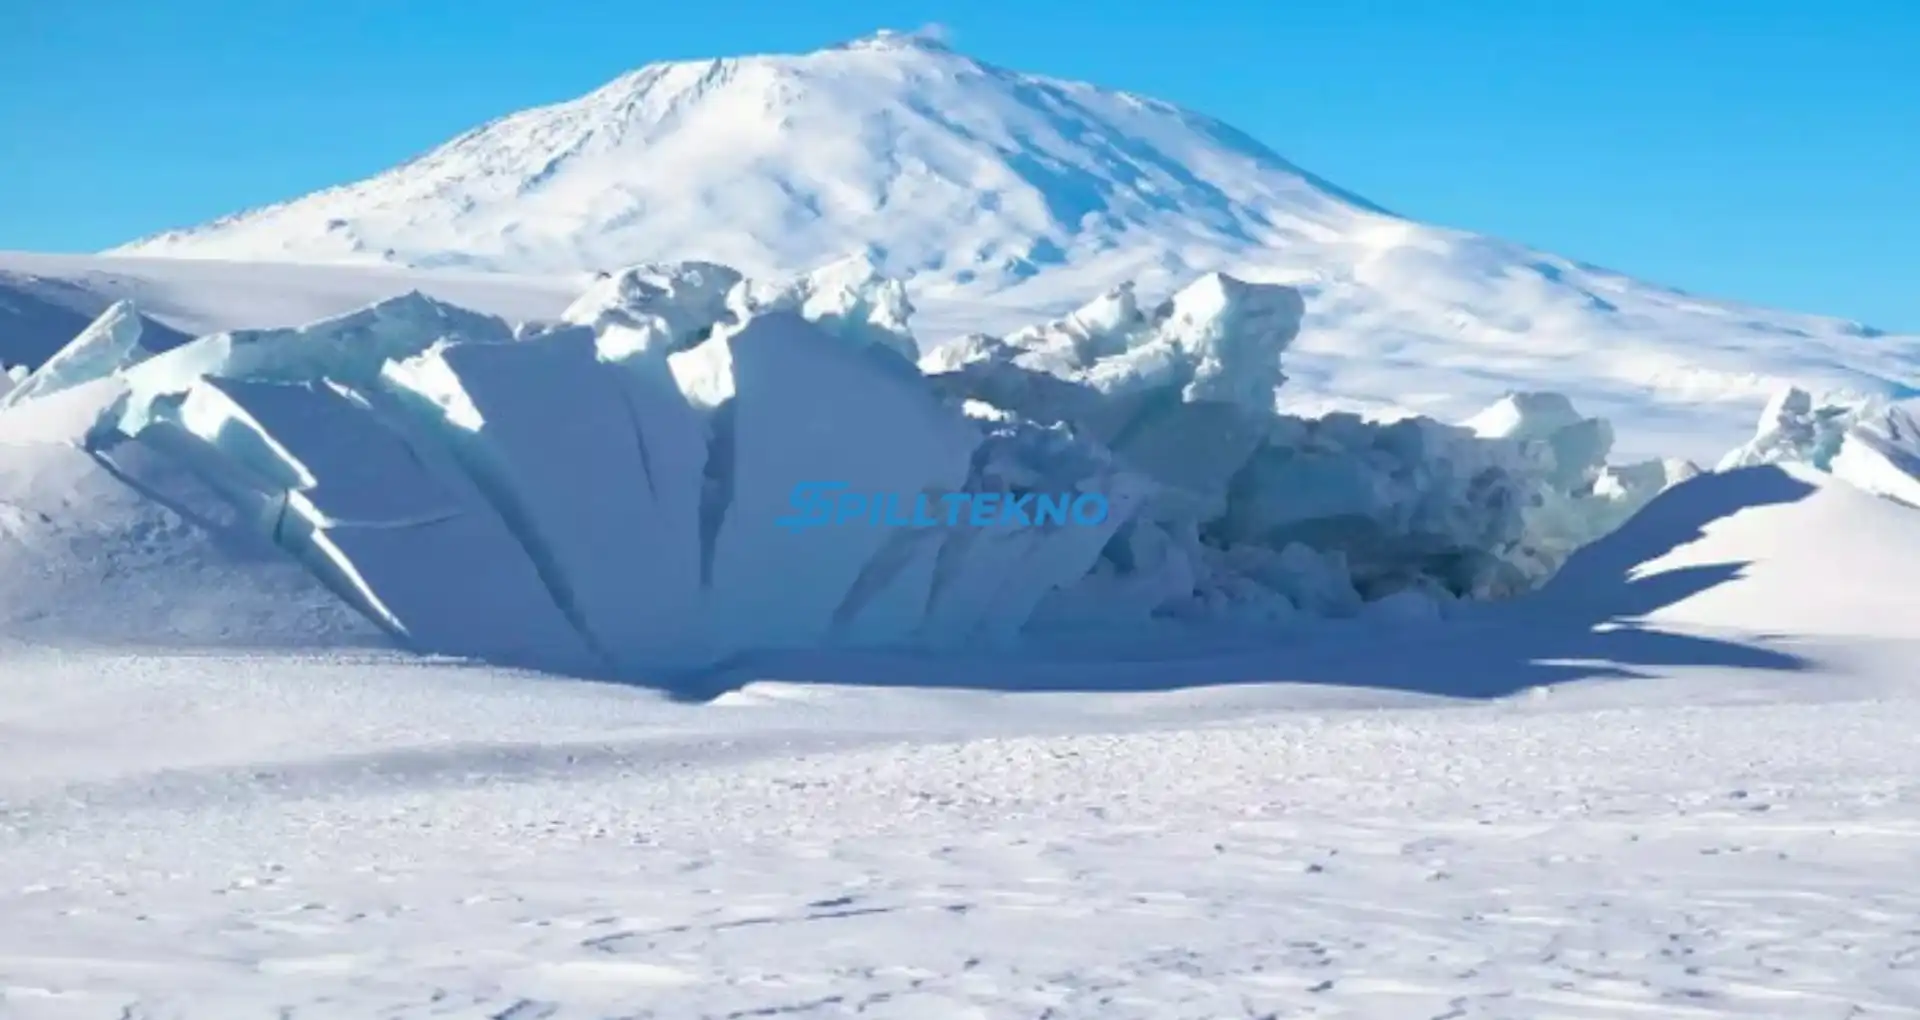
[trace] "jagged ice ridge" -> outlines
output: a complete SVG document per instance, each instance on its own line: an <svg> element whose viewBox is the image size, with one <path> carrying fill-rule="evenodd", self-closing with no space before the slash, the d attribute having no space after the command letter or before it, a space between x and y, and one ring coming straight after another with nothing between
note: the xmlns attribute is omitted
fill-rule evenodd
<svg viewBox="0 0 1920 1020"><path fill-rule="evenodd" d="M1577 548L1614 529L1659 492L1697 472L1683 460L1609 465L1612 430L1556 394L1514 393L1462 426L1413 417L1383 425L1342 413L1313 419L1284 414L1283 356L1305 311L1297 290L1209 273L1154 307L1121 286L1061 319L1000 337L972 336L915 360L906 290L858 257L782 282L755 282L717 263L640 264L596 282L556 323L517 327L413 293L305 327L212 334L157 354L139 349L133 309L118 305L6 399L12 405L93 401L84 445L105 462L164 461L232 508L239 528L271 541L344 602L412 649L589 674L712 665L752 651L830 646L952 648L1151 627L1256 626L1366 612L1435 619L1460 600L1505 597L1537 587ZM870 492L1099 492L1112 509L1100 527L781 529L795 484L825 479ZM1800 395L1769 411L1783 423L1728 463L1797 458L1846 477L1871 454L1880 493L1911 492L1915 428L1897 413L1857 419L1836 445Z"/></svg>

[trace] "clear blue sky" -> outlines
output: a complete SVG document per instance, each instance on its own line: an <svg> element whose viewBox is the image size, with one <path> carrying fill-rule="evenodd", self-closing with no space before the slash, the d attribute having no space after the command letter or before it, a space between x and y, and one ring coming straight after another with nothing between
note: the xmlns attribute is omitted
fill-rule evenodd
<svg viewBox="0 0 1920 1020"><path fill-rule="evenodd" d="M1153 94L1218 116L1262 139L1291 160L1405 215L1499 235L1701 293L1859 319L1886 328L1920 332L1920 0L1157 0L908 0L605 2L572 0L0 0L0 248L84 251L374 173L498 114L579 94L624 70L656 60L812 48L879 29L945 24L956 48L989 62Z"/></svg>

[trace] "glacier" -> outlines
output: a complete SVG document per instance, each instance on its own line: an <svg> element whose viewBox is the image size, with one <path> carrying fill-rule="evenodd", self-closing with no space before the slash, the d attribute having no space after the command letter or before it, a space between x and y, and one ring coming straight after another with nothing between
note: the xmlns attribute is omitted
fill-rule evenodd
<svg viewBox="0 0 1920 1020"><path fill-rule="evenodd" d="M1306 303L1298 289L1206 273L1157 303L1122 285L1057 319L1000 336L972 335L918 355L906 289L859 255L786 280L755 280L716 262L646 263L601 276L554 322L512 324L413 292L301 327L208 334L158 354L139 349L131 308L116 308L6 396L9 414L89 393L71 439L101 460L140 451L224 502L230 527L279 552L392 641L415 650L594 676L710 668L757 652L818 647L976 649L1071 637L1279 629L1324 618L1446 619L1464 602L1512 597L1537 589L1573 554L1700 469L1680 459L1613 463L1613 429L1556 393L1514 392L1464 422L1288 413L1285 356L1300 333ZM1827 410L1800 393L1775 400L1766 430L1726 466L1799 458L1895 499L1920 502L1920 428L1898 408ZM884 493L1100 494L1110 509L1098 526L783 529L794 487L813 481Z"/></svg>

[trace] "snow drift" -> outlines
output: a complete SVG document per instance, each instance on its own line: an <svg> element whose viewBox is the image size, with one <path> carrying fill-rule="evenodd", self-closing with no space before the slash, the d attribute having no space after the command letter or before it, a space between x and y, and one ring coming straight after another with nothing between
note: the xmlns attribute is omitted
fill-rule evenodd
<svg viewBox="0 0 1920 1020"><path fill-rule="evenodd" d="M1613 431L1556 394L1514 393L1465 424L1286 415L1283 355L1299 333L1304 301L1294 289L1207 274L1155 307L1122 286L1063 318L1000 337L972 336L915 360L907 292L861 258L769 285L713 263L641 264L597 282L554 324L518 327L414 293L301 328L214 333L156 355L141 349L119 305L9 395L0 438L39 451L63 435L105 465L138 452L218 499L236 537L272 547L390 637L418 650L597 674L712 664L748 651L814 647L958 647L1161 623L1269 627L1291 620L1358 614L1371 604L1418 617L1442 616L1456 600L1506 597L1538 587L1569 557L1696 469L1681 461L1609 465ZM1101 494L1111 511L1097 526L782 529L795 485L823 480L883 493ZM1848 442L1887 463L1910 453L1911 421L1886 419ZM26 420L64 402L77 408L65 433Z"/></svg>

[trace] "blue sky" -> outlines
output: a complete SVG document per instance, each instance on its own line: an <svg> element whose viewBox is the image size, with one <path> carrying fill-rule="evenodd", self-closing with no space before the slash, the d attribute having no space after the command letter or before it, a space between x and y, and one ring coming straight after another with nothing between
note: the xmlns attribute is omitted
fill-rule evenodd
<svg viewBox="0 0 1920 1020"><path fill-rule="evenodd" d="M1144 92L1216 115L1262 139L1290 160L1405 215L1509 238L1690 290L1920 332L1920 0L1208 0L1202 3L1059 0L609 3L580 0L91 0L73 3L0 0L0 248L81 252L371 174L501 113L574 95L651 60L814 48L884 27L947 26L954 47L990 62Z"/></svg>

